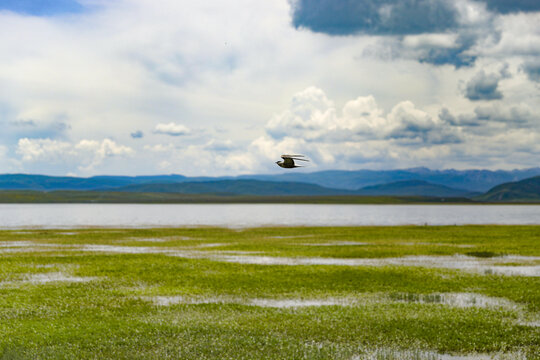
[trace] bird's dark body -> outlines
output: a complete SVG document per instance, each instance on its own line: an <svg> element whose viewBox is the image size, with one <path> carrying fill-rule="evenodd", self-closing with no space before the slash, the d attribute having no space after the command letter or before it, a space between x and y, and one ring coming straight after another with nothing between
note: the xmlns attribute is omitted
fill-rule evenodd
<svg viewBox="0 0 540 360"><path fill-rule="evenodd" d="M284 168L292 168L301 167L303 166L296 165L294 161L294 160L305 161L310 161L305 159L301 159L298 157L303 157L303 155L283 155L280 157L284 160L282 161L277 161L276 164L281 167Z"/></svg>

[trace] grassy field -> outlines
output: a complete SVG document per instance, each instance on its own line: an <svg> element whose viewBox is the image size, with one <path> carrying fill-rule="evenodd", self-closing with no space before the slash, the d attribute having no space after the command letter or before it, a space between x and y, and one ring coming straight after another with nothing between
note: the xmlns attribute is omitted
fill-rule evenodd
<svg viewBox="0 0 540 360"><path fill-rule="evenodd" d="M413 196L365 196L355 195L311 196L289 195L285 196L239 195L197 194L169 193L150 192L146 193L134 192L125 192L75 191L33 191L5 190L0 192L0 203L127 203L131 204L136 203L184 204L199 203L254 203L258 204L262 203L321 204L416 204L449 203L456 204L463 203L470 204L475 202L467 198L444 198Z"/></svg>
<svg viewBox="0 0 540 360"><path fill-rule="evenodd" d="M260 228L243 230L204 228L127 230L123 229L47 230L0 231L0 359L412 359L540 359L540 226L469 226L425 227L301 228Z"/></svg>

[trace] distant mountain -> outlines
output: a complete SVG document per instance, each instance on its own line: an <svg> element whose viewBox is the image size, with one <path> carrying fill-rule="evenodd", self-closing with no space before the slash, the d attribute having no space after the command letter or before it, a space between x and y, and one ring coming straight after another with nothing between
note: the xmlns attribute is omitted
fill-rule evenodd
<svg viewBox="0 0 540 360"><path fill-rule="evenodd" d="M416 180L403 181L367 187L355 191L349 190L328 188L313 184L293 182L274 182L254 180L217 180L219 181L189 182L173 184L149 184L131 185L120 188L113 189L109 191L124 192L157 193L209 194L236 195L282 196L287 195L303 196L348 195L375 196L412 196L435 197L465 197L476 195L467 190L453 188Z"/></svg>
<svg viewBox="0 0 540 360"><path fill-rule="evenodd" d="M123 176L97 176L88 178L68 177L58 177L39 175L15 174L0 175L0 190L38 190L43 191L66 190L89 190L108 189L125 186L130 184L151 183L175 183L186 180L186 177L181 175L140 176L135 177Z"/></svg>
<svg viewBox="0 0 540 360"><path fill-rule="evenodd" d="M535 176L540 176L540 168L507 171L501 170L494 171L488 170L432 170L425 168L415 168L400 170L367 170L347 171L335 170L310 173L290 172L278 175L249 175L238 177L245 179L254 179L268 181L287 181L311 183L326 187L354 190L364 187L408 180L420 180L453 188L468 190L472 192L484 192L499 184L516 181Z"/></svg>
<svg viewBox="0 0 540 360"><path fill-rule="evenodd" d="M451 188L446 186L431 183L419 180L405 180L381 185L377 185L365 187L356 192L358 195L375 196L385 195L398 196L415 196L438 197L468 197L479 194L467 190Z"/></svg>
<svg viewBox="0 0 540 360"><path fill-rule="evenodd" d="M475 197L475 200L491 202L540 202L540 176L537 176L516 182L512 182L499 185L493 188L486 193L482 195Z"/></svg>
<svg viewBox="0 0 540 360"><path fill-rule="evenodd" d="M194 182L188 182L172 184L151 184L129 185L121 188L111 189L111 191L120 192L159 193L205 194L238 195L259 195L266 196L270 195L277 196L288 195L305 196L352 195L356 192L340 189L335 189L327 188L312 184L292 182L275 182L252 180L218 180L216 181Z"/></svg>
<svg viewBox="0 0 540 360"><path fill-rule="evenodd" d="M276 175L247 175L235 177L188 177L181 175L131 176L98 176L86 178L70 177L56 177L40 175L14 174L0 175L0 190L34 190L43 191L66 190L108 190L132 185L153 184L168 184L221 181L228 180L255 180L269 182L285 182L314 184L324 188L352 190L356 190L371 186L387 184L405 181L422 181L455 189L461 189L472 192L484 192L499 184L521 180L540 175L540 168L508 171L472 170L432 170L425 168L415 168L400 170L369 170L347 171L336 170L315 172L310 173L291 171Z"/></svg>

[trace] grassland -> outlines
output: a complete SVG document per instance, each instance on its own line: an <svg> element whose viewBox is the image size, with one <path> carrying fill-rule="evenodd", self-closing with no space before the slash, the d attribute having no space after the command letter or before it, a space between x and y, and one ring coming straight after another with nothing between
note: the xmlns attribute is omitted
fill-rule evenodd
<svg viewBox="0 0 540 360"><path fill-rule="evenodd" d="M289 195L280 196L207 194L191 194L152 192L144 193L123 192L77 191L26 191L10 190L8 191L0 191L0 203L127 203L131 204L136 203L188 204L193 203L257 203L330 204L408 204L413 203L418 204L429 203L474 203L469 198L444 198L413 196L377 196L343 195L319 196L313 195L309 196Z"/></svg>
<svg viewBox="0 0 540 360"><path fill-rule="evenodd" d="M447 359L458 358L540 359L540 226L450 226L445 227L263 228L237 230L209 228L155 229L101 229L0 231L0 359L330 359Z"/></svg>

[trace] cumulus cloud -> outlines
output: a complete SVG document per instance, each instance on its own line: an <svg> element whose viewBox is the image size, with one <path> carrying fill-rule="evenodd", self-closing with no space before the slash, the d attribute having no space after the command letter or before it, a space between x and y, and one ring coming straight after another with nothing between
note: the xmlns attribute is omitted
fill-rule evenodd
<svg viewBox="0 0 540 360"><path fill-rule="evenodd" d="M485 2L490 10L493 10L504 14L518 12L531 12L540 11L540 3L535 0L486 0Z"/></svg>
<svg viewBox="0 0 540 360"><path fill-rule="evenodd" d="M26 162L40 161L53 162L57 162L61 161L65 158L73 155L73 145L69 143L56 140L46 139L35 139L23 138L18 141L17 153L22 156L22 160Z"/></svg>
<svg viewBox="0 0 540 360"><path fill-rule="evenodd" d="M438 117L444 122L453 126L464 127L481 127L476 132L486 135L491 134L494 130L498 132L504 131L513 128L519 128L530 127L532 132L536 131L535 127L540 116L534 113L532 109L528 106L523 104L513 105L503 105L499 103L483 106L478 106L470 113L466 113L456 116L451 113L447 108L443 108Z"/></svg>
<svg viewBox="0 0 540 360"><path fill-rule="evenodd" d="M344 1L322 0L298 0L292 2L293 10L293 24L297 27L307 28L313 31L336 35L365 34L377 35L400 34L415 34L444 31L453 28L457 25L457 12L450 2L445 0L390 0Z"/></svg>
<svg viewBox="0 0 540 360"><path fill-rule="evenodd" d="M528 76L531 81L540 82L540 57L539 59L533 60L528 61L523 64L523 69Z"/></svg>
<svg viewBox="0 0 540 360"><path fill-rule="evenodd" d="M443 144L458 143L462 141L459 133L455 130L438 121L427 113L415 107L413 103L409 101L405 101L395 106L387 117L392 127L388 135L389 138L400 139L406 139L416 141L425 144Z"/></svg>
<svg viewBox="0 0 540 360"><path fill-rule="evenodd" d="M493 12L502 14L540 11L540 3L534 0L507 1L509 0L465 1L433 0L374 0L356 1L310 0L292 0L293 16L293 25L299 28L306 28L312 31L335 35L367 34L372 35L405 35L443 32L454 29L480 16L479 9L487 9Z"/></svg>
<svg viewBox="0 0 540 360"><path fill-rule="evenodd" d="M172 122L170 123L164 124L160 124L156 125L154 132L157 134L163 134L173 136L178 136L187 135L191 133L191 130L187 127L181 124L177 124Z"/></svg>
<svg viewBox="0 0 540 360"><path fill-rule="evenodd" d="M326 0L296 0L292 2L293 12L293 25L298 28L331 35L375 35L393 38L392 51L402 57L411 57L423 62L438 65L451 64L457 67L472 65L482 52L497 51L493 48L503 39L507 27L503 20L508 17L516 17L523 18L522 14L534 14L540 10L539 2L532 0L513 1L431 0L338 1ZM517 37L517 42L524 43L532 36L532 32L520 32ZM508 35L509 40L516 38Z"/></svg>
<svg viewBox="0 0 540 360"><path fill-rule="evenodd" d="M450 129L444 129L445 124L435 119L427 113L419 109L410 101L404 101L394 106L390 113L385 116L383 110L378 105L373 96L358 97L357 99L347 102L340 114L334 105L320 88L310 87L294 96L289 109L275 116L268 122L266 129L269 135L276 139L281 139L287 137L298 137L308 141L322 141L335 143L365 139L393 139L407 141L416 141L422 143L451 143L460 141L457 134L452 134Z"/></svg>
<svg viewBox="0 0 540 360"><path fill-rule="evenodd" d="M140 139L144 137L144 133L140 130L138 130L136 131L131 133L130 136L135 139Z"/></svg>
<svg viewBox="0 0 540 360"><path fill-rule="evenodd" d="M537 117L533 115L530 108L525 105L503 106L499 104L493 104L495 105L477 107L474 111L478 119L484 121L505 123L510 126L521 126L528 123L532 123Z"/></svg>
<svg viewBox="0 0 540 360"><path fill-rule="evenodd" d="M485 158L485 167L501 166L512 167L512 154L520 153L520 164L535 165L525 156L540 148L533 140L539 137L540 116L525 104L511 105L496 103L485 106L478 106L471 112L454 114L446 107L440 108L435 116L420 108L410 101L399 102L387 113L377 104L373 96L360 97L347 102L341 111L337 110L334 104L321 89L311 87L295 95L289 109L271 118L267 125L267 134L256 138L250 145L250 153L259 154L270 161L285 152L296 152L308 154L318 168L401 167L424 165L438 168L445 167L458 167L462 161L479 166ZM526 145L513 143L519 135L527 132Z"/></svg>
<svg viewBox="0 0 540 360"><path fill-rule="evenodd" d="M501 80L508 77L507 71L503 70L499 73L492 73L488 74L483 70L481 70L467 83L464 96L471 101L488 100L498 100L503 98L502 92L498 89L499 83Z"/></svg>
<svg viewBox="0 0 540 360"><path fill-rule="evenodd" d="M105 139L101 141L91 140L82 140L77 143L72 143L63 141L48 139L35 139L23 138L18 141L16 153L21 156L22 163L50 163L54 164L63 163L77 163L79 169L84 171L91 170L95 167L103 163L107 158L129 156L134 155L134 150L126 146L120 145L109 139Z"/></svg>

